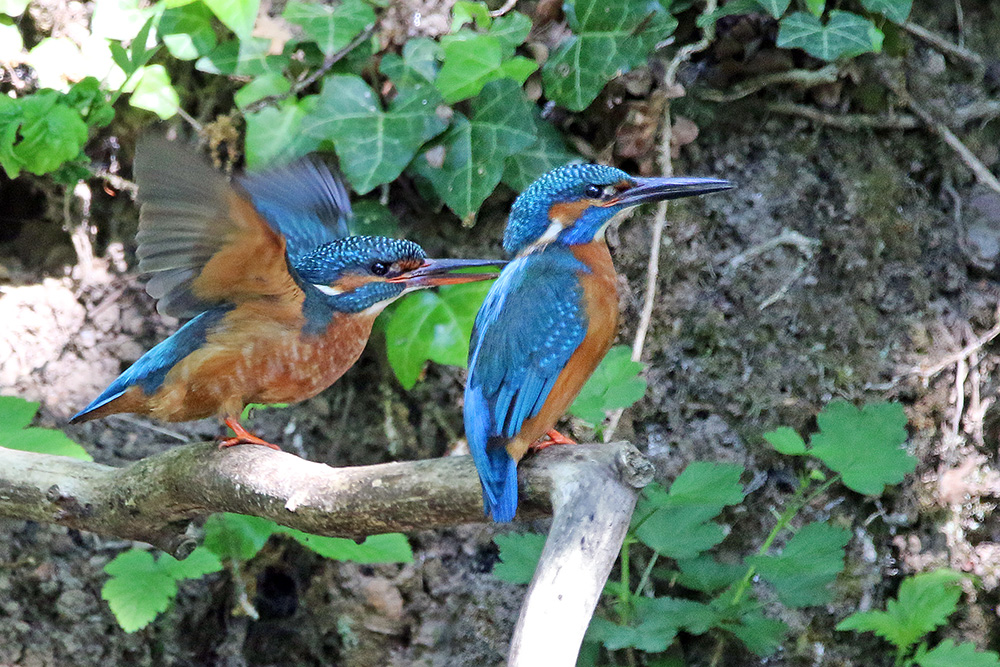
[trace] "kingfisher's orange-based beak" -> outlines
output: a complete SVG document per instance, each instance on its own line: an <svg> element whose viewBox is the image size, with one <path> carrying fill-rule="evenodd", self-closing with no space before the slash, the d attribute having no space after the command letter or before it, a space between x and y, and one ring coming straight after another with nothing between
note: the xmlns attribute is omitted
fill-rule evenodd
<svg viewBox="0 0 1000 667"><path fill-rule="evenodd" d="M409 288L419 288L468 283L493 279L499 275L499 271L506 262L502 260L430 259L425 259L422 265L413 270L388 279L387 282L396 283L403 283ZM455 273L463 269L477 267L496 267L495 271L470 273Z"/></svg>

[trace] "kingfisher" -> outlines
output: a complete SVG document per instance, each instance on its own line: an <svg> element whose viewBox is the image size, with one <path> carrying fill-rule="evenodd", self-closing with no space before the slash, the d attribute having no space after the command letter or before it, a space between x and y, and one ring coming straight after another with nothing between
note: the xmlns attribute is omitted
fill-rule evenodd
<svg viewBox="0 0 1000 667"><path fill-rule="evenodd" d="M592 163L559 167L536 180L514 201L503 238L504 249L513 256L489 291L475 319L470 345L468 378L464 396L464 424L469 447L474 458L482 486L485 513L499 523L513 520L517 507L517 464L530 448L571 442L553 429L610 347L617 332L618 312L617 278L605 237L607 226L617 217L642 203L706 194L734 187L729 181L711 178L636 178L616 168Z"/></svg>
<svg viewBox="0 0 1000 667"><path fill-rule="evenodd" d="M140 272L152 274L145 287L161 314L191 319L172 335L147 352L69 422L74 424L117 413L138 413L166 421L186 421L218 415L235 435L222 440L221 447L250 443L279 449L243 428L239 418L247 403L292 403L312 397L335 382L357 361L367 342L376 316L392 301L414 290L495 278L497 273L455 273L459 268L503 265L495 260L429 259L415 242L374 236L350 236L351 205L344 185L318 160L306 159L278 168L230 179L213 169L192 149L158 136L147 136L137 146L134 168L140 212L136 251Z"/></svg>

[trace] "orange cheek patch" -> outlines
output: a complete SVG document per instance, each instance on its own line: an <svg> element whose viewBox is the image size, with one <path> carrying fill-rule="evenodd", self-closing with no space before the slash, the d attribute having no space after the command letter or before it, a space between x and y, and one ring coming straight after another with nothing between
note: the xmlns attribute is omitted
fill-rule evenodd
<svg viewBox="0 0 1000 667"><path fill-rule="evenodd" d="M595 205L600 205L600 201L589 199L582 199L577 201L565 202L558 202L550 206L548 213L549 219L554 222L558 222L564 226L569 226L576 222L585 209Z"/></svg>
<svg viewBox="0 0 1000 667"><path fill-rule="evenodd" d="M345 292L354 290L361 287L366 284L373 282L378 279L372 276L354 273L349 273L338 279L332 286Z"/></svg>

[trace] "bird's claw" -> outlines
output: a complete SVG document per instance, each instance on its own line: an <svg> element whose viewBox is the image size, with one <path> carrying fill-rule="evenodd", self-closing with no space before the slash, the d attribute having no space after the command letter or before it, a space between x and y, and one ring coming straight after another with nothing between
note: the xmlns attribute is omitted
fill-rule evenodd
<svg viewBox="0 0 1000 667"><path fill-rule="evenodd" d="M554 429L550 429L544 436L531 445L531 450L536 453L548 447L555 445L573 445L579 443L563 435L558 431Z"/></svg>
<svg viewBox="0 0 1000 667"><path fill-rule="evenodd" d="M219 445L220 450L226 448L239 445L251 444L264 446L277 451L281 451L280 447L268 442L246 430L236 419L231 418L227 418L224 423L235 432L235 436L221 439Z"/></svg>

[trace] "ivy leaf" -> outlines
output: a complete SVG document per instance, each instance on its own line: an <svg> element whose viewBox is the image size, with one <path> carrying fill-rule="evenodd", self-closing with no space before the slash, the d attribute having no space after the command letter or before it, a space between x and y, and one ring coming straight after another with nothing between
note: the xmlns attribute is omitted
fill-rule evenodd
<svg viewBox="0 0 1000 667"><path fill-rule="evenodd" d="M770 14L773 18L777 19L781 17L788 8L790 4L791 0L756 0L757 4Z"/></svg>
<svg viewBox="0 0 1000 667"><path fill-rule="evenodd" d="M152 554L145 550L131 549L120 554L107 564L103 570L111 577L103 584L101 597L107 601L121 628L129 634L146 626L168 607L177 593L176 579L166 572L154 559Z"/></svg>
<svg viewBox="0 0 1000 667"><path fill-rule="evenodd" d="M801 48L811 55L823 60L832 61L842 57L850 57L869 52L880 52L885 35L869 20L851 12L835 10L830 12L830 19L824 26L818 17L805 12L795 12L781 20L777 40L777 46L783 48Z"/></svg>
<svg viewBox="0 0 1000 667"><path fill-rule="evenodd" d="M516 584L527 584L532 580L543 550L546 539L546 535L535 533L506 533L494 536L494 541L499 548L500 561L496 563L493 569L493 576L503 581Z"/></svg>
<svg viewBox="0 0 1000 667"><path fill-rule="evenodd" d="M811 437L808 453L819 458L829 467L842 475L844 484L859 493L875 496L882 494L886 485L898 483L915 470L917 460L901 447L906 440L906 417L901 404L887 402L873 403L860 410L846 401L839 400L830 403L816 418L821 431Z"/></svg>
<svg viewBox="0 0 1000 667"><path fill-rule="evenodd" d="M464 0L460 0L454 4L452 11L452 22L450 28L451 32L456 32L464 25L468 23L477 25L483 29L488 29L492 23L492 19L489 13L489 9L485 2L471 2Z"/></svg>
<svg viewBox="0 0 1000 667"><path fill-rule="evenodd" d="M441 139L444 155L439 166L431 164L428 153L415 161L416 171L430 180L434 189L452 211L469 224L479 207L500 181L506 158L531 145L535 141L536 133L531 106L524 97L519 85L508 78L487 83L480 94L471 101L472 115L470 120L456 112L449 130Z"/></svg>
<svg viewBox="0 0 1000 667"><path fill-rule="evenodd" d="M962 591L960 584L964 577L961 573L946 569L940 569L931 572L918 574L904 580L900 586L897 598L888 600L886 611L857 612L847 617L836 626L837 630L853 630L861 632L873 632L894 644L903 652L916 643L924 636L945 623L947 619L957 608L957 603Z"/></svg>
<svg viewBox="0 0 1000 667"><path fill-rule="evenodd" d="M198 1L179 6L166 8L160 18L157 28L157 32L171 54L181 60L192 60L211 51L217 44L217 38L211 22L212 14L203 2Z"/></svg>
<svg viewBox="0 0 1000 667"><path fill-rule="evenodd" d="M474 283L445 287L436 292L421 291L403 300L395 310L386 328L386 343L388 360L403 387L409 390L414 386L427 360L463 367L467 361L469 342L474 319L493 281Z"/></svg>
<svg viewBox="0 0 1000 667"><path fill-rule="evenodd" d="M270 40L263 38L249 38L224 42L207 54L196 61L195 68L205 73L245 77L258 77L271 72L280 73L290 62L290 57L282 55L273 55L269 54Z"/></svg>
<svg viewBox="0 0 1000 667"><path fill-rule="evenodd" d="M970 642L965 642L956 645L953 639L946 639L929 651L922 644L914 655L913 662L921 667L1000 667L1000 657L995 651L988 651L978 652L974 644Z"/></svg>
<svg viewBox="0 0 1000 667"><path fill-rule="evenodd" d="M230 559L243 562L248 560L256 554L278 528L274 522L266 519L232 513L212 514L206 521L204 526L205 534L203 545L220 559Z"/></svg>
<svg viewBox="0 0 1000 667"><path fill-rule="evenodd" d="M282 15L287 21L301 27L306 40L315 42L325 56L331 56L345 47L368 26L374 23L376 19L373 9L361 0L346 0L337 6L296 0L291 0L286 6Z"/></svg>
<svg viewBox="0 0 1000 667"><path fill-rule="evenodd" d="M504 59L512 57L516 48L525 42L531 30L532 24L530 17L516 11L511 11L495 20L489 30L489 35L498 39L503 49L503 55Z"/></svg>
<svg viewBox="0 0 1000 667"><path fill-rule="evenodd" d="M647 384L640 376L645 364L631 361L631 348L622 344L611 348L582 389L570 408L570 412L576 416L593 425L600 424L610 411L631 406L645 395Z"/></svg>
<svg viewBox="0 0 1000 667"><path fill-rule="evenodd" d="M291 89L291 84L288 79L278 72L269 72L252 80L235 93L234 100L237 106L242 109L264 98L287 94Z"/></svg>
<svg viewBox="0 0 1000 667"><path fill-rule="evenodd" d="M549 99L573 111L581 111L590 105L608 81L642 64L655 45L669 37L677 27L677 22L659 3L642 0L623 0L618 3L609 3L604 0L572 0L564 5L568 23L574 34L558 45L542 69L544 88Z"/></svg>
<svg viewBox="0 0 1000 667"><path fill-rule="evenodd" d="M172 85L168 73L163 65L156 64L143 68L139 79L129 98L129 102L131 106L148 110L153 112L163 120L170 118L176 114L179 107L179 98L178 94Z"/></svg>
<svg viewBox="0 0 1000 667"><path fill-rule="evenodd" d="M899 24L904 23L908 18L912 8L913 0L861 0L861 4L866 10L883 15L892 22Z"/></svg>
<svg viewBox="0 0 1000 667"><path fill-rule="evenodd" d="M73 441L60 430L37 427L27 428L36 414L40 404L36 402L30 402L18 397L0 396L0 447L17 450L60 456L67 456L87 461L94 460L85 449Z"/></svg>
<svg viewBox="0 0 1000 667"><path fill-rule="evenodd" d="M579 159L579 156L569 150L560 132L550 123L541 119L539 112L535 109L534 114L537 131L537 137L533 144L507 158L502 177L503 182L517 192L521 192L542 175L555 168Z"/></svg>
<svg viewBox="0 0 1000 667"><path fill-rule="evenodd" d="M444 42L444 63L436 81L436 86L441 93L445 102L450 104L479 94L485 84L490 81L508 77L521 85L537 68L537 63L526 58L519 56L504 61L502 44L498 38L491 35L475 35L467 39Z"/></svg>
<svg viewBox="0 0 1000 667"><path fill-rule="evenodd" d="M279 528L280 532L287 534L304 546L323 557L341 561L350 561L365 564L392 563L408 563L413 561L413 553L406 536L398 533L384 534L367 537L363 543L359 544L352 540L311 534L288 528Z"/></svg>
<svg viewBox="0 0 1000 667"><path fill-rule="evenodd" d="M821 17L825 9L826 4L826 0L806 0L806 7L814 16Z"/></svg>
<svg viewBox="0 0 1000 667"><path fill-rule="evenodd" d="M402 50L402 57L393 53L388 53L383 56L380 65L381 72L389 77L397 88L406 88L420 84L433 83L437 78L439 67L438 61L443 57L441 45L435 40L421 37L408 40Z"/></svg>
<svg viewBox="0 0 1000 667"><path fill-rule="evenodd" d="M446 123L435 112L441 98L430 85L418 85L401 90L387 111L383 111L373 92L361 78L353 75L334 75L326 79L313 111L303 125L303 132L319 140L333 140L344 174L359 194L365 194L377 186L394 180L412 159L422 144L445 129Z"/></svg>
<svg viewBox="0 0 1000 667"><path fill-rule="evenodd" d="M222 23L236 34L240 41L249 39L253 30L259 10L259 0L203 0L208 7Z"/></svg>
<svg viewBox="0 0 1000 667"><path fill-rule="evenodd" d="M850 533L847 529L820 522L806 524L788 541L781 554L776 556L766 555L752 557L747 560L756 567L761 576L774 586L780 600L786 605L792 607L802 607L827 603L833 598L828 586L844 568L844 548L850 538Z"/></svg>
<svg viewBox="0 0 1000 667"><path fill-rule="evenodd" d="M802 438L795 430L788 427L780 427L772 431L768 432L763 435L764 439L772 445L777 452L787 455L802 455L806 453L806 446L805 442Z"/></svg>
<svg viewBox="0 0 1000 667"><path fill-rule="evenodd" d="M304 132L302 128L312 106L310 97L300 101L289 99L284 100L276 107L265 107L256 112L245 115L246 127L246 155L248 167L253 168L269 165L286 163L296 158L303 156L316 149L320 143L318 139Z"/></svg>
<svg viewBox="0 0 1000 667"><path fill-rule="evenodd" d="M677 477L667 493L657 483L646 487L637 505L633 520L633 529L640 540L661 555L677 559L692 558L723 540L725 533L723 527L712 521L726 506L741 503L744 491L738 481L744 470L740 465L703 462L693 462Z"/></svg>

